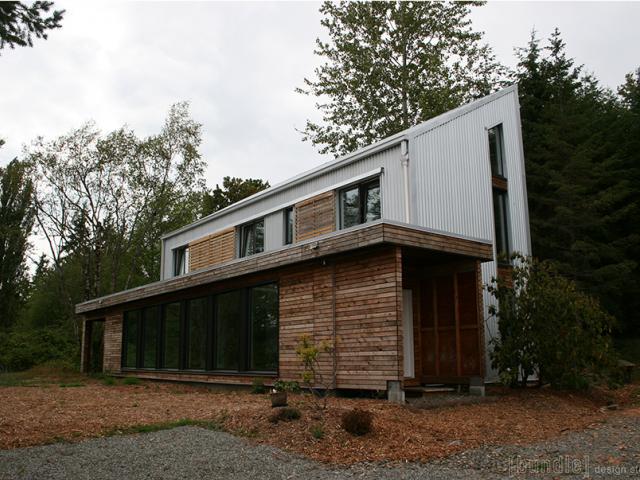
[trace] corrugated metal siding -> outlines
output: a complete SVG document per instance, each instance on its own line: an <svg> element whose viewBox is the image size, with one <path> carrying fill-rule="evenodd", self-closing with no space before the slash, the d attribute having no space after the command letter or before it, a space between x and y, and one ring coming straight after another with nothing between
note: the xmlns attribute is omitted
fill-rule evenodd
<svg viewBox="0 0 640 480"><path fill-rule="evenodd" d="M169 278L171 274L171 250L193 240L216 231L241 223L250 218L277 207L290 205L297 200L305 196L331 187L381 167L385 169L381 179L381 186L383 198L383 206L382 217L389 220L402 221L403 195L402 173L400 165L400 146L395 146L355 162L317 176L267 197L262 200L230 212L226 215L220 216L164 240L164 259L163 278ZM275 228L275 211L274 218L267 221L265 246L267 250L282 246L282 228Z"/></svg>
<svg viewBox="0 0 640 480"><path fill-rule="evenodd" d="M435 129L417 136L410 142L410 171L412 179L412 223L481 239L494 240L491 175L488 146L487 129L499 123L503 124L506 175L508 184L511 250L529 254L529 238L528 217L526 211L526 187L524 181L524 166L520 141L520 128L517 92L514 91ZM488 341L497 335L497 327L494 321L488 319L488 307L492 300L485 290L484 300L486 324L485 337ZM495 261L482 264L483 283L487 285L496 274ZM490 367L490 362L487 357L487 371L490 377L496 377Z"/></svg>
<svg viewBox="0 0 640 480"><path fill-rule="evenodd" d="M283 213L281 210L265 216L265 250L273 250L282 247L284 243L284 228Z"/></svg>

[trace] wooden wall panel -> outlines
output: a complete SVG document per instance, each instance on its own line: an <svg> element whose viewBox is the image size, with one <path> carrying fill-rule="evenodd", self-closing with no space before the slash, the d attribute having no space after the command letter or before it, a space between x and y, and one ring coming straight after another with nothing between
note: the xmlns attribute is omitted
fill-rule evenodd
<svg viewBox="0 0 640 480"><path fill-rule="evenodd" d="M235 229L231 228L207 236L194 241L189 244L189 270L193 271L208 267L229 261L235 259Z"/></svg>
<svg viewBox="0 0 640 480"><path fill-rule="evenodd" d="M117 313L105 317L104 334L104 343L103 372L115 373L120 372L121 366L122 333L123 329L122 313Z"/></svg>
<svg viewBox="0 0 640 480"><path fill-rule="evenodd" d="M335 196L333 190L300 202L295 205L295 238L296 242L304 240L335 231L336 216L335 215Z"/></svg>

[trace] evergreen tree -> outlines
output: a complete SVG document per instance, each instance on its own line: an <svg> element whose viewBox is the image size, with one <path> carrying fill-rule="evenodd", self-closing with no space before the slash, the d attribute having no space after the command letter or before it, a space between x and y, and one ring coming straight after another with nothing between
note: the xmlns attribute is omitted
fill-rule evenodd
<svg viewBox="0 0 640 480"><path fill-rule="evenodd" d="M315 53L327 61L315 70L316 79L305 79L305 87L297 91L318 97L317 107L323 114L322 125L307 120L302 139L308 140L323 153L344 154L388 136L456 107L465 102L488 93L495 87L502 70L488 46L482 42L482 33L473 30L469 16L471 6L481 6L483 2L342 2L324 2L319 11L325 16L321 21L331 39L327 43L318 39Z"/></svg>
<svg viewBox="0 0 640 480"><path fill-rule="evenodd" d="M35 1L30 6L22 2L4 1L0 3L0 50L6 47L13 49L17 46L33 46L33 37L47 39L49 30L61 27L61 23L65 10L55 10L47 15L53 6L53 2L45 1Z"/></svg>

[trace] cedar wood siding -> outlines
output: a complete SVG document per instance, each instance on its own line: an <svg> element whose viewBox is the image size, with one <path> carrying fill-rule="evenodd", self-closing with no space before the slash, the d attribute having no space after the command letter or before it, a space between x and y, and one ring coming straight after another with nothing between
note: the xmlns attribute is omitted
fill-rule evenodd
<svg viewBox="0 0 640 480"><path fill-rule="evenodd" d="M320 358L320 371L329 386L346 389L387 389L387 381L401 379L402 373L400 310L401 299L398 295L402 288L400 247L386 246L361 251L355 254L290 267L243 278L241 282L218 282L190 292L183 292L182 297L187 298L218 291L234 286L251 285L268 279L279 283L279 378L300 381L302 366L295 353L300 336L309 335L315 342L328 341L335 345L335 352L322 354ZM239 384L249 384L254 377L240 374L221 375L214 372L200 373L185 371L179 373L147 370L121 371L122 325L123 307L114 308L106 314L105 332L104 371L128 373L143 378ZM128 308L162 303L166 300L155 298Z"/></svg>

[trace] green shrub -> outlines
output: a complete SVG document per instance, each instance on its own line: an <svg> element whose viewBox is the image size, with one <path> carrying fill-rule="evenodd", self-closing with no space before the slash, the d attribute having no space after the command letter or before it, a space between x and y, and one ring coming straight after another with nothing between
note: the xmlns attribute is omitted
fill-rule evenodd
<svg viewBox="0 0 640 480"><path fill-rule="evenodd" d="M284 407L280 408L269 417L270 422L275 424L281 421L288 421L297 420L301 418L301 412L297 408L291 407Z"/></svg>
<svg viewBox="0 0 640 480"><path fill-rule="evenodd" d="M59 386L62 388L81 387L86 386L82 383L78 382L74 382L70 383L61 383Z"/></svg>
<svg viewBox="0 0 640 480"><path fill-rule="evenodd" d="M310 430L313 437L318 440L323 438L324 436L324 429L322 425L320 424L316 424L311 426Z"/></svg>
<svg viewBox="0 0 640 480"><path fill-rule="evenodd" d="M19 329L0 333L0 370L17 371L26 370L34 366L56 361L69 365L77 357L78 345L72 335L60 328L42 328L33 330L23 330Z"/></svg>
<svg viewBox="0 0 640 480"><path fill-rule="evenodd" d="M125 377L123 381L123 384L126 385L138 385L141 383L139 378L135 377Z"/></svg>
<svg viewBox="0 0 640 480"><path fill-rule="evenodd" d="M358 436L364 435L370 432L373 426L373 414L368 411L356 408L342 415L341 424L343 429L353 435Z"/></svg>
<svg viewBox="0 0 640 480"><path fill-rule="evenodd" d="M116 379L113 377L108 376L103 379L103 384L107 386L113 386L117 384Z"/></svg>
<svg viewBox="0 0 640 480"><path fill-rule="evenodd" d="M548 382L557 387L578 389L587 387L595 381L605 379L615 367L615 357L612 347L610 335L614 319L601 309L597 301L579 291L575 283L561 276L550 262L533 260L515 253L513 257L514 265L510 281L494 278L488 290L500 306L491 305L489 311L497 320L499 336L490 340L494 350L490 354L493 367L497 368L504 383L511 386L525 385L531 375L537 375L540 382Z"/></svg>
<svg viewBox="0 0 640 480"><path fill-rule="evenodd" d="M299 383L296 381L288 381L278 380L274 382L273 387L276 391L282 392L282 391L295 393L299 393L301 389Z"/></svg>
<svg viewBox="0 0 640 480"><path fill-rule="evenodd" d="M264 384L264 380L260 378L255 378L252 382L252 386L251 393L256 394L262 394L266 393L267 389L265 385Z"/></svg>

